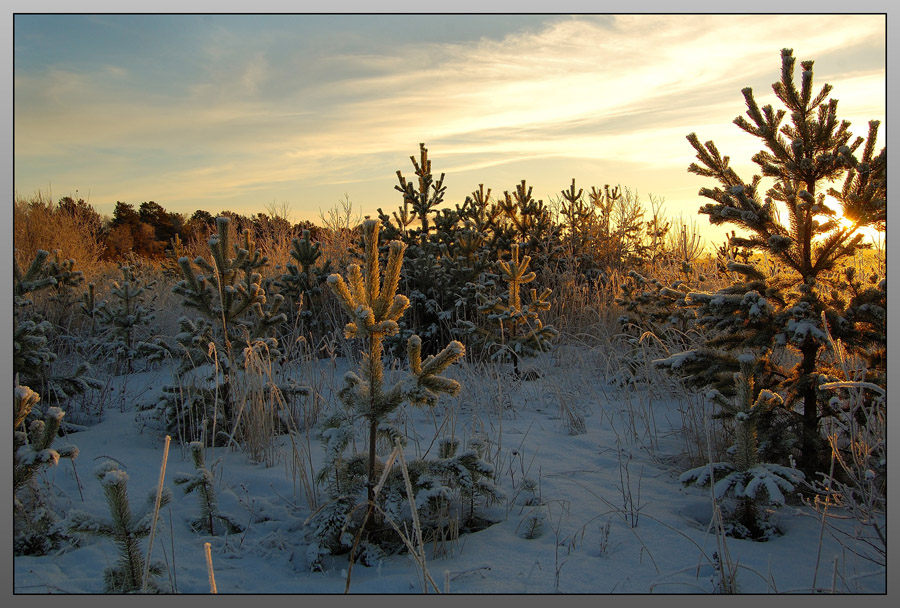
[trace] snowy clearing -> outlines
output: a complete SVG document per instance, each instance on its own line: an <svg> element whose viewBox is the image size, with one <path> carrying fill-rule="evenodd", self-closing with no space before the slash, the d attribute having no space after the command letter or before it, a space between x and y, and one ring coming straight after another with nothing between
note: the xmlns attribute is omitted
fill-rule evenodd
<svg viewBox="0 0 900 608"><path fill-rule="evenodd" d="M407 459L424 454L437 438L452 435L465 440L478 434L489 442L489 460L506 499L482 510L483 516L497 522L483 530L426 546L427 570L442 592L527 594L544 593L708 593L724 591L721 568L734 573L738 593L886 592L885 569L853 556L823 529L820 515L794 500L778 511L777 524L784 534L764 543L717 536L711 524L713 509L709 493L679 484L687 440L680 431L685 417L705 406L663 386L617 388L598 376L597 352L562 360L560 352L529 362L539 379L521 381L461 365L450 374L464 382L462 394L431 409L401 408L399 415L408 434ZM219 447L206 449L206 464L214 475L220 510L244 526L240 534L206 536L192 531L189 522L198 516L198 499L172 483L173 476L194 471L188 448L172 441L164 484L173 492L173 503L163 508L153 547L153 558L166 564L167 573L156 579L163 592L202 594L210 590L203 543L209 542L218 593L283 594L343 594L348 578L348 555L328 556L323 572L311 572L306 559L308 503L292 462L289 437L278 437L272 466L252 462L243 451ZM106 518L108 509L93 470L110 459L128 473L128 495L133 505L155 490L163 457L164 436L137 407L154 401L171 378L166 368L113 378L114 405L101 418L58 442L78 446L79 456L43 473L61 514L76 508ZM102 571L117 559L111 540L85 536L79 545L43 557L21 556L14 559L14 593L103 593ZM423 593L423 573L409 553L390 556L371 568L356 563L350 575L350 593ZM316 394L325 411L340 405L331 392L349 367L343 358L309 363L297 374L300 381L316 380ZM324 455L318 439L297 435L316 472ZM579 416L585 432L569 434Z"/></svg>

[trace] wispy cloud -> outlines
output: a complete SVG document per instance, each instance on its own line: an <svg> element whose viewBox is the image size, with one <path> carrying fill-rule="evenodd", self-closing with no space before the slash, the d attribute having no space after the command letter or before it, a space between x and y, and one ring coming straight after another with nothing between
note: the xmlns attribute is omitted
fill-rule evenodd
<svg viewBox="0 0 900 608"><path fill-rule="evenodd" d="M293 34L284 24L254 32L233 28L234 19L198 30L193 41L180 40L180 53L118 60L111 52L102 63L17 71L15 81L16 184L20 192L49 179L93 184L95 190L183 204L225 196L263 202L279 184L289 188L380 179L388 181L422 140L441 158L439 171L472 173L482 170L488 182L491 168L537 159L572 159L634 164L656 172L670 168L682 174L693 156L683 137L692 131L722 144L746 145L730 121L742 110L739 88L750 84L764 101L777 77L779 49L788 45L800 59L854 52L865 64L816 64L818 83L839 75L835 96L861 120L884 116L884 31L876 18L860 16L635 15L612 18L558 18L501 36L455 41L342 44L335 40ZM561 175L560 188L570 177Z"/></svg>

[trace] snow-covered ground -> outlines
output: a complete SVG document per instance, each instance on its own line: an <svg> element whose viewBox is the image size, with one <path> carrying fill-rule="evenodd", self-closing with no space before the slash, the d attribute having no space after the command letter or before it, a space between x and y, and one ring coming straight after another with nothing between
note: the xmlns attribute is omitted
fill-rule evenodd
<svg viewBox="0 0 900 608"><path fill-rule="evenodd" d="M557 354L530 363L543 377L523 382L458 366L452 373L465 384L462 393L430 410L400 408L410 437L408 458L426 450L436 436L485 437L505 500L482 511L495 524L442 547L427 546L427 569L442 591L454 593L662 593L707 593L723 591L720 564L736 572L737 591L743 593L834 591L846 593L885 593L885 570L855 556L830 536L813 510L795 503L779 509L776 521L785 534L763 543L717 537L710 523L714 509L707 491L682 487L677 478L687 465L684 454L693 441L680 432L685 420L705 406L666 386L620 389L605 380L597 352L577 357ZM157 580L164 591L196 594L210 592L203 543L210 542L218 593L283 594L343 593L347 582L347 555L328 558L324 572L309 571L304 522L311 512L291 460L290 441L280 436L276 461L272 466L251 462L246 452L222 448L208 449L206 459L215 476L220 510L245 526L243 533L208 537L192 532L188 522L198 516L198 498L171 483L174 475L194 472L188 449L173 441L168 458L165 483L173 492L173 502L162 510L153 546L153 559L166 563L168 572ZM137 405L154 401L170 376L166 369L113 378L114 393L100 420L58 442L77 445L80 455L42 474L61 514L76 509L107 518L107 505L93 470L103 461L114 459L128 473L131 504L142 501L158 484L165 434L142 419ZM14 558L15 593L103 593L102 571L116 560L116 548L108 539L85 537L79 545L48 556ZM391 556L374 567L355 565L350 576L350 593L422 593L422 572L409 554ZM325 408L339 407L330 391L339 384L346 362L325 360L304 371L302 381L316 380ZM307 445L314 469L321 466L323 453L313 437ZM525 477L537 482L533 494L524 489ZM569 433L582 417L585 432Z"/></svg>

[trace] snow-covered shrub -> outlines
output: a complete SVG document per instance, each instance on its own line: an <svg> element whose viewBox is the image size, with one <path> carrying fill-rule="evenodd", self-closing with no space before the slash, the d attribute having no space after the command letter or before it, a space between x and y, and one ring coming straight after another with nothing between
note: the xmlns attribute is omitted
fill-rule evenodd
<svg viewBox="0 0 900 608"><path fill-rule="evenodd" d="M72 370L57 370L58 364L57 344L60 339L61 329L49 317L58 321L61 314L60 309L68 309L72 290L83 281L83 273L74 269L75 262L70 259L61 259L58 251L52 255L44 250L39 250L25 271L13 260L13 373L19 377L19 382L40 391L46 401L53 405L63 405L69 398L83 393L90 388L100 388L99 382L89 376L90 366L85 362L78 362ZM43 306L39 306L38 295L42 300Z"/></svg>
<svg viewBox="0 0 900 608"><path fill-rule="evenodd" d="M141 591L144 586L145 561L140 546L140 540L149 535L157 497L155 489L151 491L143 509L137 512L132 512L127 493L128 474L112 461L105 461L96 468L95 476L99 479L109 506L110 519L103 519L81 511L74 511L69 515L70 529L75 533L106 537L113 541L119 553L118 563L104 570L104 585L106 593L132 593ZM148 576L157 577L165 571L165 565L159 562L149 564ZM160 508L171 502L171 491L165 488L160 497ZM156 592L160 590L151 577L147 582L147 589Z"/></svg>
<svg viewBox="0 0 900 608"><path fill-rule="evenodd" d="M452 524L460 529L478 525L476 518L476 505L481 501L489 505L501 499L502 494L492 481L494 468L483 460L482 444L476 441L470 443L465 451L459 452L460 440L446 436L439 442L437 459L416 459L409 462L408 470L421 525L431 534ZM384 498L384 511L398 521L409 508L402 473L396 466L388 476L383 490Z"/></svg>
<svg viewBox="0 0 900 608"><path fill-rule="evenodd" d="M492 482L494 470L482 457L483 445L477 441L470 442L466 450L459 452L460 440L444 437L439 444L437 457L413 459L407 467L414 507L411 506L403 470L400 464L394 464L386 474L380 460L376 466L376 473L384 482L375 498L376 512L402 528L413 529L413 507L425 542L439 544L464 532L483 528L487 522L479 514L481 507L498 502L504 494ZM335 418L327 423L322 433L323 442L327 442L328 455L333 457L320 472L319 481L328 484L330 497L327 503L309 518L311 544L308 553L309 562L314 569L321 568L321 559L324 555L345 553L350 550L363 524L360 520L367 506L362 499L366 486L367 471L365 454L353 454L345 458L337 448L348 443L348 424ZM370 526L361 539L361 550L356 556L366 564L376 563L378 556L394 553L402 549L404 544L385 523ZM391 429L383 428L386 437Z"/></svg>

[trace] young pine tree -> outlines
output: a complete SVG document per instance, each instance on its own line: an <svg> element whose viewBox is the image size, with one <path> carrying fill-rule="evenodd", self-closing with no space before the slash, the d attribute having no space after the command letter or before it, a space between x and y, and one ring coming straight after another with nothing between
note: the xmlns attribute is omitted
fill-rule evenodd
<svg viewBox="0 0 900 608"><path fill-rule="evenodd" d="M367 497L370 502L374 501L374 489L376 482L376 446L380 424L406 400L415 405L434 405L440 393L455 395L460 389L459 382L439 375L466 353L460 342L452 342L439 353L422 361L421 352L421 339L415 335L409 338L407 349L411 378L406 382L398 382L388 389L384 385L384 339L399 332L398 321L409 305L408 297L396 293L399 283L405 245L398 241L391 241L387 263L382 276L378 254L378 237L381 224L380 220L366 220L362 226L365 245L365 272L356 264L349 266L347 281L337 273L329 276L329 283L351 319L344 328L346 339L363 339L366 346L359 373L349 372L345 378L345 386L340 392L340 397L350 410L366 419L368 423Z"/></svg>
<svg viewBox="0 0 900 608"><path fill-rule="evenodd" d="M519 245L513 243L509 262L499 258L500 278L507 283L507 291L504 295L485 298L481 308L493 326L489 329L482 329L477 333L500 348L497 352L502 356L509 356L513 362L515 377L520 377L519 359L523 356L527 356L545 349L548 342L558 334L555 328L544 325L539 316L540 312L548 310L550 306L549 297L552 291L546 287L539 295L535 289L530 290L530 300L527 304L522 302L521 291L522 286L535 280L536 274L528 269L532 257L526 255L520 259Z"/></svg>
<svg viewBox="0 0 900 608"><path fill-rule="evenodd" d="M105 591L109 593L133 593L143 590L145 563L140 544L141 539L149 535L156 501L156 490L151 491L143 509L137 513L133 512L129 503L127 489L128 476L115 462L107 461L97 467L95 474L100 481L107 501L110 513L110 519L101 519L80 511L73 512L70 516L71 529L78 533L107 537L113 541L119 553L118 564L104 570ZM148 575L157 576L164 572L164 564L151 562ZM160 497L160 508L171 502L172 494L166 487ZM148 589L159 591L152 579L147 584Z"/></svg>
<svg viewBox="0 0 900 608"><path fill-rule="evenodd" d="M14 548L15 554L44 554L53 548L61 538L56 528L57 520L34 481L35 475L42 469L57 465L61 458L74 459L79 454L76 446L52 447L57 438L64 413L60 408L52 407L39 419L35 418L27 425L26 420L40 400L40 395L25 386L16 386L13 395L14 430L13 457Z"/></svg>
<svg viewBox="0 0 900 608"><path fill-rule="evenodd" d="M134 358L139 354L141 343L137 335L142 329L147 330L156 313L149 307L148 290L156 285L156 281L145 281L135 274L134 267L123 264L120 268L122 280L113 282L110 288L110 297L97 303L91 312L92 324L98 324L105 329L104 340L100 340L100 345L106 356L113 357L117 366L123 366L127 374L131 372ZM85 303L85 308L94 297L91 284Z"/></svg>
<svg viewBox="0 0 900 608"><path fill-rule="evenodd" d="M205 447L202 442L190 442L189 447L196 472L190 475L182 474L174 477L173 482L177 485L182 485L185 493L197 492L200 505L200 516L191 522L192 528L210 535L215 535L217 530L216 523L219 522L228 533L239 533L243 528L231 518L219 512L212 471L206 468L204 453Z"/></svg>
<svg viewBox="0 0 900 608"><path fill-rule="evenodd" d="M431 162L428 158L428 151L424 143L420 143L420 162L417 162L414 156L410 156L418 180L418 189L411 181L407 181L399 169L397 173L399 184L394 188L403 194L404 204L401 213L401 217L396 218L404 230L417 217L421 224L421 238L423 243L427 240L430 228L430 213L442 202L446 188L443 184L444 176L443 172L436 182L432 176Z"/></svg>
<svg viewBox="0 0 900 608"><path fill-rule="evenodd" d="M272 357L279 357L277 340L272 335L275 328L287 319L279 310L284 298L278 293L269 302L258 270L267 264L267 258L259 253L248 231L244 231L241 243L232 244L228 217L217 217L217 233L209 239L210 259L199 256L192 262L183 256L178 262L184 278L173 287L172 292L184 298L184 305L199 312L200 316L193 321L185 317L180 320L180 330L175 345L158 345L158 354L170 353L183 360L182 371L186 372L209 360L218 368L220 409L212 411L215 399L208 389L200 388L186 408L177 403L181 393L179 387L166 387L158 408L166 420L169 432L192 440L206 434L207 440L213 442L230 432L238 415L233 386L234 377L249 352L262 349ZM205 434L214 426L218 432ZM195 265L206 274L196 273ZM204 420L206 427L196 428Z"/></svg>
<svg viewBox="0 0 900 608"><path fill-rule="evenodd" d="M741 357L741 371L734 374L736 396L730 400L717 391L711 391L711 397L720 407L719 418L729 418L734 424L735 441L730 452L730 461L710 463L687 471L679 479L685 485L712 486L716 500L730 495L737 499L737 506L733 512L729 532L733 537L765 540L777 531L760 508L764 503L782 505L785 501L784 492L791 492L803 475L791 468L761 460L758 432L761 422L782 401L779 396L767 390L754 390L752 357Z"/></svg>
<svg viewBox="0 0 900 608"><path fill-rule="evenodd" d="M309 230L303 229L301 236L292 239L289 253L294 262L287 262L284 273L274 282L279 291L286 299L289 322L303 335L314 331L318 337L325 331L324 324L317 315L317 309L325 292L323 286L331 272L331 263L329 259L322 262L323 254L320 243L312 241Z"/></svg>
<svg viewBox="0 0 900 608"><path fill-rule="evenodd" d="M38 294L51 294L44 300L55 301L64 296L68 297L70 291L84 280L82 273L74 270L74 260L61 260L58 250L53 256L45 250L38 250L34 258L25 270L13 259L13 371L23 385L39 390L50 403L58 405L90 388L100 388L100 382L89 377L90 367L86 362L80 363L73 372L55 374L53 367L58 358L52 344L60 335L61 327L46 317L58 318L60 314L48 309L38 310Z"/></svg>
<svg viewBox="0 0 900 608"><path fill-rule="evenodd" d="M739 366L733 351L754 350L764 366L759 377L765 386L783 391L785 411L794 413L801 468L808 473L822 469L829 452L819 432L819 421L830 413L818 386L823 380L821 358L828 348L824 322L859 350L869 348L864 335L854 334L854 321L849 310L828 295L842 262L866 246L858 229L867 226L884 229L886 212L886 150L874 151L879 123L871 120L867 138L853 138L847 121L837 120L837 100L827 98L833 87L826 84L816 93L813 89L813 61L802 61L799 86L795 79L795 59L790 48L781 51L781 78L772 88L785 109L758 106L751 88L743 89L748 114L733 121L740 129L759 139L765 148L752 157L762 173L745 183L711 141L703 144L693 132L687 138L697 153L698 163L691 164L688 171L718 181L718 187L700 189L700 195L711 200L699 210L714 224L732 224L748 234L730 239L730 244L776 260L784 270L778 277L765 274L756 263L730 263L728 268L739 276L734 284L716 293L691 293L688 299L699 311L699 322L714 333L705 350L694 352L681 368L707 384L727 379ZM762 181L765 176L774 183L762 194ZM840 180L845 180L840 191L830 186ZM840 221L839 206L849 225ZM789 357L778 356L779 351L788 351Z"/></svg>

